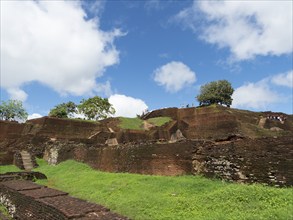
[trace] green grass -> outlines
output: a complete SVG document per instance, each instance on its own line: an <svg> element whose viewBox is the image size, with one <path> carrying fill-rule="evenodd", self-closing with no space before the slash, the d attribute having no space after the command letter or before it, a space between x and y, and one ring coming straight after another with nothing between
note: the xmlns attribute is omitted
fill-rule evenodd
<svg viewBox="0 0 293 220"><path fill-rule="evenodd" d="M0 204L0 213L2 213L8 220L12 220L11 216L9 215L8 211L5 206L4 206Z"/></svg>
<svg viewBox="0 0 293 220"><path fill-rule="evenodd" d="M121 127L119 128L125 129L142 130L143 130L143 120L139 118L133 118L119 117L120 122L119 126Z"/></svg>
<svg viewBox="0 0 293 220"><path fill-rule="evenodd" d="M42 172L47 175L48 180L39 180L38 183L42 184L68 192L73 196L81 198L104 205L116 212L134 219L149 220L169 219L198 220L230 220L234 219L241 220L267 220L281 219L279 220L293 219L293 188L277 188L260 185L249 185L228 183L217 180L212 180L199 176L179 176L175 177L155 176L120 173L107 173L94 170L85 164L70 160L63 162L56 166L49 166L42 160L38 160L40 167L34 170Z"/></svg>
<svg viewBox="0 0 293 220"><path fill-rule="evenodd" d="M154 117L156 118L151 118L147 120L147 122L152 124L156 126L161 126L171 121L172 119L169 117Z"/></svg>
<svg viewBox="0 0 293 220"><path fill-rule="evenodd" d="M8 172L14 172L21 171L19 168L13 165L6 165L4 166L0 166L0 174L2 174Z"/></svg>
<svg viewBox="0 0 293 220"><path fill-rule="evenodd" d="M143 125L143 120L139 118L133 118L119 117L120 122L119 127L123 129L141 130L144 130ZM154 118L151 118L147 120L147 122L156 126L161 126L170 121L171 121L171 118L169 117L158 117Z"/></svg>

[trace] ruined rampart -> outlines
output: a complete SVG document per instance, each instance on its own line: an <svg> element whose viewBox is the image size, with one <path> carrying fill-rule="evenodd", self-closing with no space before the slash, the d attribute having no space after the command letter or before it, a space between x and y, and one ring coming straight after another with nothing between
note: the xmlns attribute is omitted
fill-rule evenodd
<svg viewBox="0 0 293 220"><path fill-rule="evenodd" d="M174 143L161 143L157 142L141 143L130 143L122 145L112 146L97 146L78 143L67 143L59 142L51 143L46 146L47 151L45 159L53 163L58 163L68 159L72 159L86 163L96 169L111 172L125 172L145 174L166 175L173 175L198 174L213 178L220 178L229 181L252 183L256 182L270 185L281 186L289 186L293 185L293 179L292 164L293 152L292 148L293 138L289 137L277 138L245 139L234 136L229 139L216 141L198 140L184 140Z"/></svg>
<svg viewBox="0 0 293 220"><path fill-rule="evenodd" d="M218 177L229 181L250 182L260 182L272 185L292 185L293 149L293 117L285 114L281 117L287 120L276 120L277 115L273 117L264 113L259 113L221 107L209 107L207 108L191 108L181 109L173 108L157 110L147 114L146 118L165 116L172 117L172 121L160 127L154 126L147 130L130 130L120 129L118 125L119 121L117 118L94 123L76 120L60 119L46 117L39 119L31 120L24 124L20 124L9 122L0 122L1 127L0 156L0 165L12 164L15 153L24 149L33 155L44 158L52 165L68 159L74 159L88 164L97 169L112 172L129 172L133 173L167 175L200 174L210 177Z"/></svg>

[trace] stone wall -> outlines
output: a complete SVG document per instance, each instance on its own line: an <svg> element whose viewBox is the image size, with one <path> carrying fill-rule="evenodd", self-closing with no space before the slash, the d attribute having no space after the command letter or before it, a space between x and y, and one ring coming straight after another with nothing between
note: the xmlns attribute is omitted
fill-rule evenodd
<svg viewBox="0 0 293 220"><path fill-rule="evenodd" d="M20 137L23 129L25 126L25 124L23 123L12 122L8 121L4 121L0 120L0 140L9 139L16 139Z"/></svg>
<svg viewBox="0 0 293 220"><path fill-rule="evenodd" d="M113 146L95 145L83 143L63 142L51 142L46 145L45 159L51 164L55 164L68 159L72 159L89 164L91 166L96 169L111 172L124 172L159 175L176 175L191 174L192 170L192 144L187 142L183 144L179 143L170 144L166 143L156 143L152 142L144 143L130 143L122 145Z"/></svg>
<svg viewBox="0 0 293 220"><path fill-rule="evenodd" d="M130 143L122 145L112 146L95 145L82 143L67 143L59 142L48 144L46 149L54 149L53 155L55 163L71 159L86 163L96 169L111 172L124 172L159 175L173 175L198 174L213 178L215 177L229 181L252 183L256 182L279 186L293 186L293 141L292 137L274 138L250 139L235 136L231 136L229 139L215 141L199 140L183 140L173 143L159 142L137 143ZM48 152L47 160L52 162L52 156Z"/></svg>
<svg viewBox="0 0 293 220"><path fill-rule="evenodd" d="M126 220L127 218L111 212L108 208L69 196L67 193L36 184L30 181L18 180L8 181L0 182L0 201L8 210L13 219L26 220L66 220L70 219L77 220Z"/></svg>
<svg viewBox="0 0 293 220"><path fill-rule="evenodd" d="M30 120L25 124L20 124L0 121L0 165L13 164L13 154L24 149L39 157L43 157L52 165L68 159L73 159L90 164L93 168L113 172L131 172L135 173L169 175L195 174L199 173L209 177L214 176L228 180L247 182L261 182L276 185L292 185L292 154L293 148L292 144L293 124L293 116L287 115L285 122L267 120L260 124L261 119L266 119L266 113L260 113L227 108L218 106L204 108L170 108L153 111L147 114L146 118L165 116L172 117L172 121L160 127L155 126L147 130L126 130L118 128L119 119L107 119L98 123L93 123L75 120L59 119L46 117L38 119ZM174 139L177 130L181 137L181 141Z"/></svg>
<svg viewBox="0 0 293 220"><path fill-rule="evenodd" d="M278 186L293 186L293 137L285 137L283 138L273 138L251 139L242 139L231 141L220 141L218 142L204 141L196 143L193 154L193 174L202 174L208 177L217 177L229 181L233 181L249 183L255 183L255 182Z"/></svg>
<svg viewBox="0 0 293 220"><path fill-rule="evenodd" d="M29 120L28 123L33 125L31 131L27 131L27 133L38 134L38 136L44 136L52 138L60 139L83 138L88 138L96 133L96 132L101 131L107 130L107 128L103 124L99 123L88 122L80 120L73 120L54 118L48 117L44 117L42 118ZM39 127L39 130L34 128ZM32 131L35 130L34 132Z"/></svg>

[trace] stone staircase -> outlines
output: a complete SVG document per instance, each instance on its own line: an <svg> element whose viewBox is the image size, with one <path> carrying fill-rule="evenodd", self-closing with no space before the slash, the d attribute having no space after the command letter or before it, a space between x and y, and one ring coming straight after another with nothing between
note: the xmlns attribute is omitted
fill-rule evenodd
<svg viewBox="0 0 293 220"><path fill-rule="evenodd" d="M33 165L31 155L30 153L24 150L20 152L22 159L23 165L25 170L31 171L33 169Z"/></svg>

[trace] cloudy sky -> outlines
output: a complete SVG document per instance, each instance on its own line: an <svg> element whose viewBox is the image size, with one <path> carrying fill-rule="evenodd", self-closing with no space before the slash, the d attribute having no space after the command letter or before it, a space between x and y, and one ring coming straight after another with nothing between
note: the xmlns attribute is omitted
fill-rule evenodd
<svg viewBox="0 0 293 220"><path fill-rule="evenodd" d="M225 79L230 81L235 90L232 107L257 111L281 111L292 115L292 92L293 86L292 47L292 1L193 1L189 0L181 1L168 0L130 1L61 1L3 1L1 7L1 101L12 99L22 100L31 117L47 115L50 109L63 102L72 101L78 104L81 99L97 95L108 98L117 111L116 115L134 117L145 109L151 110L166 107L178 107L198 104L195 98L199 91L200 86L211 81Z"/></svg>

